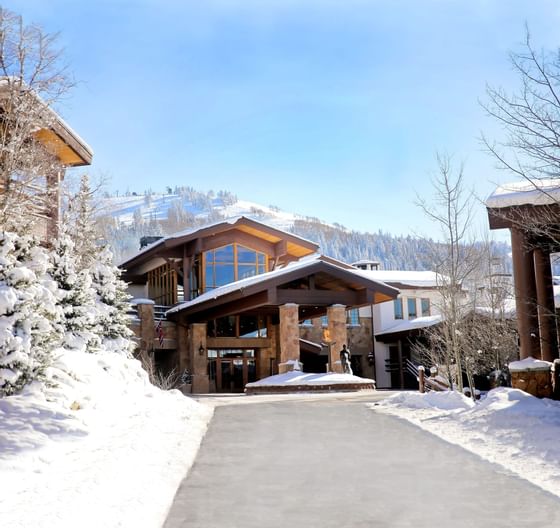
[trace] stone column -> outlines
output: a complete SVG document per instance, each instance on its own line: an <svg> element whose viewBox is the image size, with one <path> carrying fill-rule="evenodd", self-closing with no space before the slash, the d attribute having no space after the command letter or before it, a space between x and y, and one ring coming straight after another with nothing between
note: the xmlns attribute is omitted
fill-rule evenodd
<svg viewBox="0 0 560 528"><path fill-rule="evenodd" d="M147 300L141 300L137 305L138 314L140 321L140 354L145 357L148 355L153 353L154 347L155 330L154 323L154 302L146 299Z"/></svg>
<svg viewBox="0 0 560 528"><path fill-rule="evenodd" d="M290 360L300 360L299 330L298 322L299 324L298 305L294 303L289 303L284 305L279 306L279 317L280 321L279 328L279 343L280 345L278 367L279 375L293 369L284 363Z"/></svg>
<svg viewBox="0 0 560 528"><path fill-rule="evenodd" d="M536 303L536 290L534 264L532 253L527 247L527 239L519 229L511 228L513 270L515 287L517 323L520 342L520 358L523 359L532 356L540 359L540 344Z"/></svg>
<svg viewBox="0 0 560 528"><path fill-rule="evenodd" d="M556 324L554 298L551 267L549 254L545 253L541 248L536 248L533 252L535 272L536 287L537 307L541 345L541 359L547 361L551 362L558 357L558 342Z"/></svg>
<svg viewBox="0 0 560 528"><path fill-rule="evenodd" d="M177 330L177 341L179 364L178 366L180 375L186 370L192 373L192 364L190 354L188 326L184 317L179 316L179 319L176 326Z"/></svg>
<svg viewBox="0 0 560 528"><path fill-rule="evenodd" d="M47 222L47 228L46 232L47 236L47 242L50 246L58 236L60 215L60 182L63 174L62 169L58 169L46 176L46 182L48 201L48 205L46 206Z"/></svg>
<svg viewBox="0 0 560 528"><path fill-rule="evenodd" d="M189 355L191 364L191 370L193 377L193 382L192 393L205 393L209 392L209 380L207 362L207 350L206 346L207 330L207 323L194 323L189 325L188 340Z"/></svg>
<svg viewBox="0 0 560 528"><path fill-rule="evenodd" d="M344 344L348 345L347 337L346 316L346 308L344 305L336 304L331 306L327 307L328 326L328 333L330 342L329 351L329 361L330 371L335 372L342 373L342 366L340 363L340 352Z"/></svg>

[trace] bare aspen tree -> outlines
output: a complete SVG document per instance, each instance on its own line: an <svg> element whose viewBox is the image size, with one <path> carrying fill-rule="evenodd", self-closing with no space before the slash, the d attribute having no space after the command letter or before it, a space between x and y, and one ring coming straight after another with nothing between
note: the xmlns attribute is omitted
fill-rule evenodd
<svg viewBox="0 0 560 528"><path fill-rule="evenodd" d="M462 286L477 268L479 255L475 244L469 238L469 229L471 224L474 199L472 193L465 190L463 180L463 167L453 168L449 155L437 155L437 170L432 180L434 194L429 201L420 197L417 203L427 216L441 228L442 243L434 243L432 247L432 265L437 274L442 316L442 334L439 340L431 344L447 363L446 367L450 381L453 376L451 365L454 364L455 381L459 390L463 390L462 373L465 368L464 342L461 328L469 307L467 298Z"/></svg>
<svg viewBox="0 0 560 528"><path fill-rule="evenodd" d="M491 86L487 86L487 98L481 104L488 114L502 129L504 136L500 141L493 141L483 134L482 141L487 150L496 161L498 167L527 182L526 190L534 190L540 195L538 201L542 206L537 219L530 215L508 215L508 220L521 229L537 235L542 235L560 244L560 208L556 191L560 185L560 49L553 52L543 50L537 51L533 46L527 27L523 51L510 53L510 62L518 77L520 86L513 92Z"/></svg>
<svg viewBox="0 0 560 528"><path fill-rule="evenodd" d="M55 155L57 146L40 137L43 132L51 127L56 115L50 108L71 88L72 83L61 60L61 51L56 46L56 35L45 34L39 26L25 25L21 17L4 8L0 8L0 224L5 229L21 231L35 217L44 217L46 208L53 197L48 194L48 179L59 180L61 168Z"/></svg>

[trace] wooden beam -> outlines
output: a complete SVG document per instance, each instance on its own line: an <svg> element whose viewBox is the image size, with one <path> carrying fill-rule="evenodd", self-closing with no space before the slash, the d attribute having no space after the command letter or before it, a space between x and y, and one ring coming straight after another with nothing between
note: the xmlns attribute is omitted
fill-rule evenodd
<svg viewBox="0 0 560 528"><path fill-rule="evenodd" d="M275 256L276 245L264 240L260 239L241 231L236 230L224 232L202 239L201 247L201 251L207 251L231 244L235 242L249 248L266 254L270 256Z"/></svg>
<svg viewBox="0 0 560 528"><path fill-rule="evenodd" d="M354 306L368 303L362 301L364 297L360 292L354 291L311 290L278 289L276 293L276 301L278 305L289 303L295 303L299 305L321 305L326 306L334 304L342 304L346 306Z"/></svg>
<svg viewBox="0 0 560 528"><path fill-rule="evenodd" d="M228 348L232 349L241 348L271 348L271 338L243 338L227 337L207 338L207 339L207 348L211 349L214 348Z"/></svg>

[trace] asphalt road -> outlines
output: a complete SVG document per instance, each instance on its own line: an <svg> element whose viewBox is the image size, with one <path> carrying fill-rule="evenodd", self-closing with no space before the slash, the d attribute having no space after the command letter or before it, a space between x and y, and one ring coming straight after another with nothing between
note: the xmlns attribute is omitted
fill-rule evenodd
<svg viewBox="0 0 560 528"><path fill-rule="evenodd" d="M268 402L218 407L191 471L180 487L164 528L319 528L450 527L455 528L485 526L500 527L547 528L560 527L560 500L525 481L507 473L456 446L450 445L402 420L370 410L365 406L363 397L347 397L324 399Z"/></svg>

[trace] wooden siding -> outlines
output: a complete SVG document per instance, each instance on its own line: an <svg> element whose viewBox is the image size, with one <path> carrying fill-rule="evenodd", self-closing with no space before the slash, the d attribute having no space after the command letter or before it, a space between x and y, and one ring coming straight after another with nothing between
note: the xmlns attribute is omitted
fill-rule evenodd
<svg viewBox="0 0 560 528"><path fill-rule="evenodd" d="M155 301L155 303L159 305L170 306L177 303L177 273L169 263L168 263L148 272L148 286L149 298Z"/></svg>

